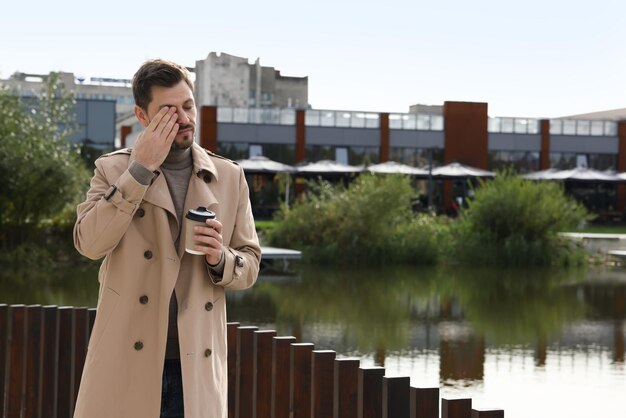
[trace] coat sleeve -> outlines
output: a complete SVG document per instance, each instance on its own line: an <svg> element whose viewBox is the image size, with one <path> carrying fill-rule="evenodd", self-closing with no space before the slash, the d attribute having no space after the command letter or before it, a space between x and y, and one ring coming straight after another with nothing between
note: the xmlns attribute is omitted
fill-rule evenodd
<svg viewBox="0 0 626 418"><path fill-rule="evenodd" d="M223 274L221 278L211 275L212 281L216 284L232 290L241 290L251 287L256 281L258 275L261 256L261 251L259 243L249 197L249 190L243 170L239 167L239 177L238 194L232 197L238 199L236 219L231 240L225 254L225 261Z"/></svg>
<svg viewBox="0 0 626 418"><path fill-rule="evenodd" d="M106 255L114 249L120 241L131 223L134 213L141 202L148 187L137 182L127 168L112 185L108 181L102 159L98 159L93 177L88 191L86 200L77 206L77 219L73 233L75 246L79 253L91 259L99 259Z"/></svg>

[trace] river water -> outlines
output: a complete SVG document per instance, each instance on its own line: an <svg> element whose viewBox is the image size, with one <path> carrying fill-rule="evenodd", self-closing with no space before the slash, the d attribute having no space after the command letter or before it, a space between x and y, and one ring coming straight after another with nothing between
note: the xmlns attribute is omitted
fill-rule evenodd
<svg viewBox="0 0 626 418"><path fill-rule="evenodd" d="M626 317L626 269L554 270L427 268L344 269L292 265L288 272L272 272L262 275L253 289L228 294L228 320L277 331L280 336L294 335L301 342L314 342L317 349L333 349L342 357L359 357L363 366L384 365L388 376L410 376L412 385L418 387L441 387L441 396L450 398L471 397L475 408L503 408L508 418L542 417L586 418L602 416L624 416L622 396L626 391L625 353ZM80 268L42 274L33 277L5 276L0 280L1 303L48 304L95 307L97 296L96 265L84 265Z"/></svg>

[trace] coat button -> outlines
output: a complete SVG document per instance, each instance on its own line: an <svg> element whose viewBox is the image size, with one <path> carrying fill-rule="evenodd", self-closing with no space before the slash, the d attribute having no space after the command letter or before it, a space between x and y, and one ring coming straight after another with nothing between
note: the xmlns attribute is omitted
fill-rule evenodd
<svg viewBox="0 0 626 418"><path fill-rule="evenodd" d="M141 218L144 217L145 213L145 210L143 208L139 208L136 212L136 215Z"/></svg>
<svg viewBox="0 0 626 418"><path fill-rule="evenodd" d="M212 354L212 350L210 349L206 349L204 353L207 358Z"/></svg>
<svg viewBox="0 0 626 418"><path fill-rule="evenodd" d="M210 183L211 181L211 175L209 174L205 174L203 177L204 182L206 183Z"/></svg>
<svg viewBox="0 0 626 418"><path fill-rule="evenodd" d="M151 251L150 250L146 250L144 253L144 258L148 259L148 260L152 258L153 255Z"/></svg>
<svg viewBox="0 0 626 418"><path fill-rule="evenodd" d="M149 299L147 295L143 295L139 297L139 302L144 305L148 303L149 301Z"/></svg>
<svg viewBox="0 0 626 418"><path fill-rule="evenodd" d="M240 256L236 256L236 263L237 267L243 267L244 263L243 265L243 258Z"/></svg>
<svg viewBox="0 0 626 418"><path fill-rule="evenodd" d="M143 342L139 341L138 341L134 343L134 349L138 351L143 349Z"/></svg>
<svg viewBox="0 0 626 418"><path fill-rule="evenodd" d="M207 302L205 305L205 309L208 311L211 311L213 308L213 304L211 302Z"/></svg>

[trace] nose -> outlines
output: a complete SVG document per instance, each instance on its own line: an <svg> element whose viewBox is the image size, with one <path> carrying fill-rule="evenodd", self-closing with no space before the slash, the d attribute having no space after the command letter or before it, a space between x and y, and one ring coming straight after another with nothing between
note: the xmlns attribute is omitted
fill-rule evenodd
<svg viewBox="0 0 626 418"><path fill-rule="evenodd" d="M186 110L181 107L177 108L178 117L176 122L181 125L185 125L189 124L190 120L190 118Z"/></svg>

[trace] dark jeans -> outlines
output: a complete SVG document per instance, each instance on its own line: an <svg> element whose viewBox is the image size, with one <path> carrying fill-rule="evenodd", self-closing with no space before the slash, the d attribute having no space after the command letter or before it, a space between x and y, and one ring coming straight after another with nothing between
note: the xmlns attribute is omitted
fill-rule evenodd
<svg viewBox="0 0 626 418"><path fill-rule="evenodd" d="M181 366L179 360L172 360L166 359L164 365L162 388L161 411L160 418L184 418L183 392Z"/></svg>

